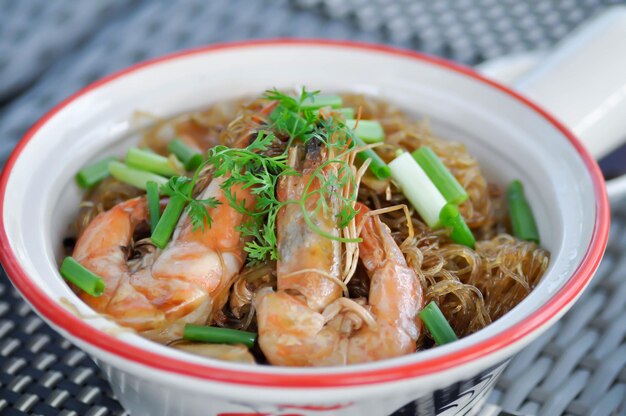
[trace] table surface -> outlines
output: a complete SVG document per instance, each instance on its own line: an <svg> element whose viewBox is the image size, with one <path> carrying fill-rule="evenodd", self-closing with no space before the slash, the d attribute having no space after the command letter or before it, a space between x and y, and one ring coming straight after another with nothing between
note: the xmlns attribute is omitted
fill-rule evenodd
<svg viewBox="0 0 626 416"><path fill-rule="evenodd" d="M420 0L200 0L160 1L138 0L102 0L95 2L24 0L0 0L0 164L4 161L25 130L56 103L92 81L133 63L181 49L223 41L276 37L319 37L383 43L423 51L471 65L507 53L548 48L583 20L616 1L597 0L440 0L436 1ZM505 409L531 415L626 415L626 255L626 205L613 208L611 235L607 253L594 280L571 311L545 334L515 357L502 376L488 401ZM112 395L109 386L88 356L55 333L22 301L3 273L0 277L0 415L122 416L127 414Z"/></svg>

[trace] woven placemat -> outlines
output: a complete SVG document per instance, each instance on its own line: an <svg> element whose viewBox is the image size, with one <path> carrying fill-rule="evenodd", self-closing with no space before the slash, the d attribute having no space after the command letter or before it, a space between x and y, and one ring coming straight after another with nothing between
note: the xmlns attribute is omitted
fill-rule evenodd
<svg viewBox="0 0 626 416"><path fill-rule="evenodd" d="M444 0L367 1L363 0L214 0L182 0L177 2L136 0L102 0L95 2L20 0L0 0L0 164L27 128L48 109L68 95L96 79L141 60L189 47L232 40L286 36L297 37L322 37L386 43L426 51L470 64L508 52L547 47L601 7L614 2L595 0L546 1ZM530 415L626 415L626 278L626 257L622 254L626 246L626 206L615 208L609 250L593 283L571 311L547 333L512 360L489 401ZM92 361L45 325L16 294L3 274L0 278L0 415L126 415Z"/></svg>

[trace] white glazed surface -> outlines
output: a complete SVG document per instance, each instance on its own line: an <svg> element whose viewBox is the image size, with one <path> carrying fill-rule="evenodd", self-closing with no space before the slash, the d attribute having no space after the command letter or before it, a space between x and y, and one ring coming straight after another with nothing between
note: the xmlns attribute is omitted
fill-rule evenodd
<svg viewBox="0 0 626 416"><path fill-rule="evenodd" d="M463 349L488 339L528 317L559 291L580 264L592 236L596 211L592 181L580 156L560 131L532 109L499 90L466 75L414 58L365 49L342 46L286 43L229 48L183 56L130 72L84 94L55 114L33 136L17 160L7 184L3 218L10 245L24 271L51 299L71 302L93 327L105 330L133 346L189 362L208 363L214 368L227 368L274 374L338 374L413 364ZM77 208L81 193L72 177L81 166L110 154L120 155L136 140L130 123L132 111L140 110L166 117L223 100L257 94L270 87L291 88L302 85L321 90L361 92L388 100L416 115L431 118L435 132L448 139L464 141L480 162L489 180L502 184L519 177L524 183L540 229L543 244L552 254L552 262L542 282L514 311L483 330L450 345L387 361L343 368L321 369L289 369L273 367L253 367L204 359L153 343L131 333L115 331L116 325L104 319L93 317L94 312L80 301L59 276L57 265L61 255L61 240ZM331 389L292 389L246 386L201 380L152 368L111 354L54 326L101 362L122 402L134 411L133 415L202 414L209 408L217 411L220 400L239 400L244 397L269 404L285 402L306 404L357 401L375 414L386 414L411 400L505 360L537 336L566 311L565 307L531 334L487 356L481 357L453 369L401 381ZM185 413L174 411L185 405Z"/></svg>

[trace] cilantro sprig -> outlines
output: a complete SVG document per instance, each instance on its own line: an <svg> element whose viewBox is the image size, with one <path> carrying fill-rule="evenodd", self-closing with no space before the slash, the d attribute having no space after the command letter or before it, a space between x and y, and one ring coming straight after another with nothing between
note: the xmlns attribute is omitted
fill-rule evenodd
<svg viewBox="0 0 626 416"><path fill-rule="evenodd" d="M247 218L237 229L246 241L244 249L251 263L279 259L276 229L277 216L281 208L289 203L300 206L304 220L313 231L331 239L346 243L359 242L358 238L344 238L321 229L315 219L320 215L334 215L339 228L347 227L357 214L354 208L358 190L349 156L356 150L350 146L352 140L351 131L338 119L320 117L319 112L303 106L303 102L315 96L319 91L308 92L304 88L297 98L275 90L267 91L264 98L279 102L269 118L269 123L261 128L252 142L246 148L235 148L219 145L209 150L207 160L197 169L193 178L179 177L171 178L161 189L164 194L183 198L187 203L187 212L195 229L206 225L211 227L213 221L206 208L213 208L220 203L216 198L196 199L192 198L192 190L205 164L212 165L214 178L224 178L220 186L228 204ZM329 158L315 168L304 185L301 198L279 202L277 192L281 177L301 174L288 164L288 149L295 144L306 146L312 141L325 148ZM247 201L239 190L249 190L255 201ZM275 154L276 147L285 149L281 153Z"/></svg>
<svg viewBox="0 0 626 416"><path fill-rule="evenodd" d="M226 199L233 208L248 218L238 229L248 241L244 248L253 262L269 259L278 260L276 229L276 217L282 204L277 200L276 191L280 177L294 173L287 164L287 154L283 153L276 156L268 156L264 154L277 138L273 133L260 130L255 140L248 147L241 149L228 147L220 145L209 150L208 162L215 167L214 177L226 177L221 186ZM238 198L237 193L238 188L249 189L255 200L253 208L248 210L246 198Z"/></svg>

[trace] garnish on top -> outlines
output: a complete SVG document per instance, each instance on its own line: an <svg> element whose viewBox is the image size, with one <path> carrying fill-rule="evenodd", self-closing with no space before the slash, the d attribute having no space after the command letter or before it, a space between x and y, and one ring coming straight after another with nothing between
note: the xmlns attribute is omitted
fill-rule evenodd
<svg viewBox="0 0 626 416"><path fill-rule="evenodd" d="M342 207L337 216L339 228L345 227L357 216L354 207L357 197L357 189L354 174L346 158L349 153L354 152L349 145L351 138L350 131L339 117L324 118L313 104L319 92L308 92L303 89L299 97L295 98L275 90L266 92L265 98L278 103L271 115L265 130L260 130L250 145L242 149L219 146L209 150L208 163L215 168L214 177L226 177L221 186L229 203L250 219L238 228L243 237L248 239L245 248L251 262L278 259L276 231L276 217L281 207L288 204L296 204L301 207L304 219L311 228L324 236L344 242L354 242L360 240L334 236L318 228L311 219L320 210L328 210L327 202L330 196L338 198ZM299 174L287 164L288 148L296 142L306 145L313 139L324 145L333 156L316 168L301 198L297 200L278 201L276 191L280 177ZM244 201L238 203L234 185L251 188L256 200L252 209L247 209ZM285 150L278 155L267 155L268 148L283 138L287 142L280 144ZM321 195L311 212L307 207L307 200L315 195ZM322 170L330 164L337 165L336 174L324 175ZM309 189L314 179L320 184L313 190Z"/></svg>

